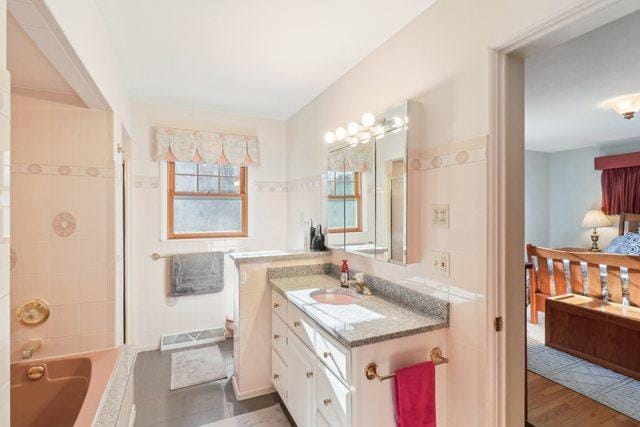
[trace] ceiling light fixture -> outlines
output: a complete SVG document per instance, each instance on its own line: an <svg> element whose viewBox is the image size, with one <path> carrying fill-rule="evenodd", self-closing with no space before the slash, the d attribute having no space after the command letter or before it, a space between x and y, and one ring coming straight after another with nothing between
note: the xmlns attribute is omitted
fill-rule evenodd
<svg viewBox="0 0 640 427"><path fill-rule="evenodd" d="M336 138L335 134L332 132L329 132L325 133L324 139L326 143L331 144L334 142L335 142Z"/></svg>
<svg viewBox="0 0 640 427"><path fill-rule="evenodd" d="M602 108L613 109L616 113L621 115L628 120L634 117L636 113L640 110L640 93L634 93L621 96L604 101L601 105Z"/></svg>

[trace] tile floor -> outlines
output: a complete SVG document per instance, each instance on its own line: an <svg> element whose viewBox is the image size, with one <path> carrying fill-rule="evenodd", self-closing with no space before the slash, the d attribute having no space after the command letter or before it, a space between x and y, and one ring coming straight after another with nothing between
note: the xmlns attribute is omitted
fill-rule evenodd
<svg viewBox="0 0 640 427"><path fill-rule="evenodd" d="M226 364L228 378L210 383L170 391L171 352L187 350L183 349L162 352L155 350L138 353L134 374L134 400L136 407L136 419L135 426L159 426L186 427L199 426L226 418L268 407L281 401L277 393L240 401L235 398L231 378L233 371L233 340L229 339L219 344L220 349Z"/></svg>

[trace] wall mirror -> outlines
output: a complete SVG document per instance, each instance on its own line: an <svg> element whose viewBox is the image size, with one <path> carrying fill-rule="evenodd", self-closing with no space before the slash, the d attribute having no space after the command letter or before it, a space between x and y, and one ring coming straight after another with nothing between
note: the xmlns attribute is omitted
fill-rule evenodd
<svg viewBox="0 0 640 427"><path fill-rule="evenodd" d="M358 133L331 144L327 159L325 208L328 242L330 247L374 259L404 265L408 264L407 250L409 177L408 162L409 103L405 102L380 114L370 126L362 127Z"/></svg>

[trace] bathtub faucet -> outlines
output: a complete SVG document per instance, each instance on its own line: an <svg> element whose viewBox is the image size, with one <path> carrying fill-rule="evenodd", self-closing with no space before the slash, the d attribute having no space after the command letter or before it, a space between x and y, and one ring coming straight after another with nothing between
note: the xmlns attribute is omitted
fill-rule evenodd
<svg viewBox="0 0 640 427"><path fill-rule="evenodd" d="M41 348L43 341L41 338L33 338L35 339L30 339L26 345L22 348L22 359L30 359L35 351L39 350Z"/></svg>

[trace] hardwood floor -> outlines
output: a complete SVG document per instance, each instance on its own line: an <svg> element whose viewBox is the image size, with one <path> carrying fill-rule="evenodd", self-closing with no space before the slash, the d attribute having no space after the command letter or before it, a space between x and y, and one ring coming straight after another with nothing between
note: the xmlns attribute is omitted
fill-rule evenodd
<svg viewBox="0 0 640 427"><path fill-rule="evenodd" d="M640 426L640 423L610 408L532 372L527 372L528 400L528 421L535 427L552 426L578 426L582 427L599 426L613 427L618 426Z"/></svg>

